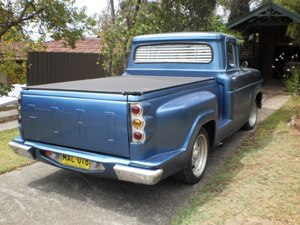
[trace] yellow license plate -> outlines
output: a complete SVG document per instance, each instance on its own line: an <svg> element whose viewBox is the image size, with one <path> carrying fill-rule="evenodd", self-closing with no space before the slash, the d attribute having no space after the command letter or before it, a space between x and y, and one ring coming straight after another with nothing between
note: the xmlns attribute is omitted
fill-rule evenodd
<svg viewBox="0 0 300 225"><path fill-rule="evenodd" d="M73 156L67 155L62 154L61 161L62 164L78 168L89 170L90 168L90 161L86 159L81 158Z"/></svg>

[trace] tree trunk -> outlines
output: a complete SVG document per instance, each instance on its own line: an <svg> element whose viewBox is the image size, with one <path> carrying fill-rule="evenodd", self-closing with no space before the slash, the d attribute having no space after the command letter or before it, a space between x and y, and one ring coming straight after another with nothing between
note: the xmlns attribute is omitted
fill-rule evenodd
<svg viewBox="0 0 300 225"><path fill-rule="evenodd" d="M115 23L115 13L114 0L110 0L111 15L112 23Z"/></svg>

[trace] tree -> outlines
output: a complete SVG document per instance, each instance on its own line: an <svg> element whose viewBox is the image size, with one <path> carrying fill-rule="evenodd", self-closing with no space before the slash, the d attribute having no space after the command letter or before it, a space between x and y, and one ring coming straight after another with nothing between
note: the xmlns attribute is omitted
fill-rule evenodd
<svg viewBox="0 0 300 225"><path fill-rule="evenodd" d="M243 16L247 15L250 11L249 2L251 1L247 0L232 0L230 7L231 8L231 12L229 16L228 21L232 21L242 16Z"/></svg>
<svg viewBox="0 0 300 225"><path fill-rule="evenodd" d="M120 11L116 15L115 22L112 22L111 18L107 14L102 15L101 20L101 29L100 33L101 41L101 54L104 61L102 65L109 75L121 75L127 64L127 60L130 52L131 40L134 36L149 33L156 33L161 31L158 25L160 22L156 14L159 9L159 5L155 2L150 2L143 0L123 0L120 5Z"/></svg>
<svg viewBox="0 0 300 225"><path fill-rule="evenodd" d="M14 79L20 76L20 81L24 80L25 69L24 63L17 59L19 49L15 49L16 43L23 43L23 51L26 53L28 49L33 49L40 46L39 45L47 35L55 40L63 39L70 46L74 47L77 40L83 37L83 33L91 28L95 25L95 20L87 16L85 12L85 8L78 8L74 6L74 0L1 0L0 3L0 63L0 73L6 73L10 77L15 76ZM0 94L5 92L10 89L3 84L0 84ZM39 33L39 41L34 43L31 38L35 33Z"/></svg>
<svg viewBox="0 0 300 225"><path fill-rule="evenodd" d="M162 22L161 26L162 32L168 32L175 31L173 32L188 31L206 31L212 29L212 21L211 19L214 13L216 5L216 0L209 0L211 1L203 0L161 0L161 8L159 17L160 17Z"/></svg>
<svg viewBox="0 0 300 225"><path fill-rule="evenodd" d="M220 25L218 18L214 17L214 12L216 4L216 0L209 1L203 0L164 0L158 1L136 0L123 0L120 4L120 11L116 15L115 23L108 15L102 15L101 23L102 25L100 34L101 40L101 54L104 61L103 66L109 75L120 75L125 69L130 50L132 37L139 35L152 33L190 31L202 31L206 30L216 31L215 27Z"/></svg>
<svg viewBox="0 0 300 225"><path fill-rule="evenodd" d="M4 35L13 28L21 32L26 37L30 36L32 28L36 27L41 35L50 34L50 37L56 40L61 39L65 39L69 45L74 46L76 39L82 38L83 32L90 28L96 23L92 18L86 16L85 12L85 8L78 9L78 8L74 6L74 0L13 0L0 1L0 41Z"/></svg>
<svg viewBox="0 0 300 225"><path fill-rule="evenodd" d="M115 11L114 0L110 0L110 4L111 16L112 23L115 23Z"/></svg>
<svg viewBox="0 0 300 225"><path fill-rule="evenodd" d="M228 21L229 22L231 22L242 16L247 15L250 11L250 5L252 1L250 0L220 0L219 2L224 8L230 12L229 14Z"/></svg>
<svg viewBox="0 0 300 225"><path fill-rule="evenodd" d="M292 22L288 27L287 30L287 34L290 38L294 40L294 43L299 45L300 43L300 24L296 22ZM292 0L294 1L286 0L278 0L275 2L277 2L290 10L298 14L300 14L300 0Z"/></svg>

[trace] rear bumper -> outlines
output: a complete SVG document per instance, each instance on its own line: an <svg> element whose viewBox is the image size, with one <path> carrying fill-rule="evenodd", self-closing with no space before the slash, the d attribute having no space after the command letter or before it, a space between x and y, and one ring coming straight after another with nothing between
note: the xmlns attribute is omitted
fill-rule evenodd
<svg viewBox="0 0 300 225"><path fill-rule="evenodd" d="M113 168L119 180L127 181L137 183L145 184L149 185L153 185L159 182L163 173L163 169L152 170L142 169L128 166L120 165L115 165Z"/></svg>
<svg viewBox="0 0 300 225"><path fill-rule="evenodd" d="M10 143L8 144L11 149L17 154L23 157L29 158L30 159L34 159L34 157L32 152L32 148L33 147L22 144L19 143L14 141L10 141L12 142L8 142Z"/></svg>
<svg viewBox="0 0 300 225"><path fill-rule="evenodd" d="M98 174L104 177L115 178L124 181L149 185L153 185L157 183L161 180L163 173L163 168L150 169L140 168L130 166L130 160L123 159L115 157L107 156L86 152L80 152L75 150L71 150L66 148L58 148L40 144L36 144L29 142L22 143L13 140L9 144L10 148L16 153L21 156L28 158L33 159L47 163L61 168L74 170L86 173ZM93 164L101 164L101 170L94 169L89 171L71 167L61 164L59 160L54 160L53 158L49 158L42 154L40 154L44 151L50 151L55 153L59 155L63 154L82 158L90 160Z"/></svg>

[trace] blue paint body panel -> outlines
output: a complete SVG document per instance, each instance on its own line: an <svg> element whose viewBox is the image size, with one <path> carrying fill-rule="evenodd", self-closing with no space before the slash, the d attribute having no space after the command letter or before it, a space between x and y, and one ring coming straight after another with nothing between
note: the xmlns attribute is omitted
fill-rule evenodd
<svg viewBox="0 0 300 225"><path fill-rule="evenodd" d="M229 35L217 33L178 33L176 34L163 34L139 36L134 38L129 63L123 77L130 77L135 86L134 92L123 87L119 94L115 78L110 78L105 82L111 83L113 92L109 93L110 88L105 88L105 93L100 90L91 92L81 89L77 91L71 90L55 89L55 84L48 89L30 87L22 91L20 136L14 141L33 147L32 154L36 159L62 168L76 170L87 173L97 173L102 177L117 178L112 166L118 164L151 170L163 169L162 179L183 169L186 165L189 159L192 143L202 126L208 123L212 126L210 130L210 141L213 146L239 129L246 123L249 117L251 104L262 99L256 97L262 95L262 83L261 74L257 70L239 67L237 45L235 49L236 66L231 69L227 63L227 48L228 42L236 44L236 39ZM136 48L143 45L158 44L182 43L201 43L208 44L212 50L212 61L208 63L134 63ZM61 154L69 154L103 164L106 171L86 171L63 165L51 159L44 154L46 150ZM137 143L132 141L132 132L130 109L131 103L139 103L143 109L143 117L145 121L145 142ZM153 91L148 87L147 92L143 92L143 75L148 82L156 82L163 77L178 77L176 84L172 85L165 82L163 88L156 87ZM192 78L202 78L191 82L184 81L180 85L180 80Z"/></svg>
<svg viewBox="0 0 300 225"><path fill-rule="evenodd" d="M29 91L24 91L22 98L22 110L21 114L23 131L25 140L32 140L60 146L66 146L78 149L88 150L94 152L98 152L125 157L129 157L129 150L127 124L128 126L128 109L126 100L121 101L105 100L101 99L100 96L96 99L78 97L74 97L42 95L31 95Z"/></svg>

